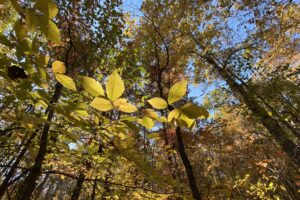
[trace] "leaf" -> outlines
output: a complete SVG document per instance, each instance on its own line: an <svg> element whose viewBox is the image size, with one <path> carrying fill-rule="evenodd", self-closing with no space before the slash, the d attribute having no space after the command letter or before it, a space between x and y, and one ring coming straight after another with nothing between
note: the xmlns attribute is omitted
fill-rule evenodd
<svg viewBox="0 0 300 200"><path fill-rule="evenodd" d="M27 124L42 124L46 123L51 124L51 122L46 120L42 118L37 117L32 115L24 114L22 114L21 117L22 121Z"/></svg>
<svg viewBox="0 0 300 200"><path fill-rule="evenodd" d="M51 41L59 44L61 42L60 33L59 29L58 28L55 23L50 20L47 20L46 22L45 18L41 17L39 21L40 23L42 33L46 36L47 39Z"/></svg>
<svg viewBox="0 0 300 200"><path fill-rule="evenodd" d="M91 103L90 105L94 108L100 111L104 111L102 112L108 111L113 109L113 105L112 104L109 100L102 98L96 97Z"/></svg>
<svg viewBox="0 0 300 200"><path fill-rule="evenodd" d="M160 133L158 132L153 133L147 134L147 138L150 139L159 139L160 137Z"/></svg>
<svg viewBox="0 0 300 200"><path fill-rule="evenodd" d="M126 104L122 104L117 108L120 110L127 113L132 113L137 111L137 108L133 105L129 103L124 103Z"/></svg>
<svg viewBox="0 0 300 200"><path fill-rule="evenodd" d="M55 61L52 63L52 67L53 73L58 74L56 73L61 74L67 73L66 72L66 68L64 63L60 61Z"/></svg>
<svg viewBox="0 0 300 200"><path fill-rule="evenodd" d="M108 80L106 84L106 89L107 95L110 100L114 101L120 97L123 93L125 89L124 87L124 83L120 76L119 75L115 70L108 78Z"/></svg>
<svg viewBox="0 0 300 200"><path fill-rule="evenodd" d="M80 81L85 91L90 94L96 97L99 96L104 96L104 91L102 87L98 81L92 78L86 76L82 76L80 79Z"/></svg>
<svg viewBox="0 0 300 200"><path fill-rule="evenodd" d="M155 120L158 120L158 115L154 110L150 109L145 109L144 111L145 115Z"/></svg>
<svg viewBox="0 0 300 200"><path fill-rule="evenodd" d="M137 122L143 126L148 129L150 129L154 126L154 122L151 118L147 117L142 118L144 119L138 119Z"/></svg>
<svg viewBox="0 0 300 200"><path fill-rule="evenodd" d="M187 82L188 81L185 80L181 81L173 85L169 91L168 98L168 103L171 104L178 101L186 94L187 88Z"/></svg>
<svg viewBox="0 0 300 200"><path fill-rule="evenodd" d="M123 112L130 113L136 112L137 110L137 108L133 105L127 102L127 99L121 98L118 99L113 102L113 105L119 110Z"/></svg>
<svg viewBox="0 0 300 200"><path fill-rule="evenodd" d="M37 0L36 5L35 3L35 8L39 10L46 15L46 17L50 19L54 18L57 14L59 10L58 11L57 5L52 1L54 0Z"/></svg>
<svg viewBox="0 0 300 200"><path fill-rule="evenodd" d="M188 118L186 115L182 114L181 114L179 118L183 123L186 128L190 128L193 124L195 120Z"/></svg>
<svg viewBox="0 0 300 200"><path fill-rule="evenodd" d="M37 17L32 9L30 9L26 8L25 12L26 16L26 24L30 32L33 33L37 30Z"/></svg>
<svg viewBox="0 0 300 200"><path fill-rule="evenodd" d="M20 39L20 41L25 37L26 37L28 30L26 25L24 24L19 20L17 21L16 21L15 25L15 29L16 35L19 41Z"/></svg>
<svg viewBox="0 0 300 200"><path fill-rule="evenodd" d="M168 122L170 122L174 119L177 119L178 118L180 114L180 110L176 108L177 109L175 109L170 112L169 111L168 118Z"/></svg>
<svg viewBox="0 0 300 200"><path fill-rule="evenodd" d="M203 107L198 106L191 103L188 103L183 106L179 108L181 112L189 118L194 119L196 119L202 116L205 116L203 117L208 118L209 114L207 110Z"/></svg>
<svg viewBox="0 0 300 200"><path fill-rule="evenodd" d="M57 81L63 85L65 87L71 90L77 91L75 90L77 90L74 82L72 78L68 76L60 74L56 74L55 76Z"/></svg>
<svg viewBox="0 0 300 200"><path fill-rule="evenodd" d="M163 99L158 97L154 97L156 98L153 98L149 100L148 101L150 105L154 108L159 109L163 109L167 108L167 102Z"/></svg>

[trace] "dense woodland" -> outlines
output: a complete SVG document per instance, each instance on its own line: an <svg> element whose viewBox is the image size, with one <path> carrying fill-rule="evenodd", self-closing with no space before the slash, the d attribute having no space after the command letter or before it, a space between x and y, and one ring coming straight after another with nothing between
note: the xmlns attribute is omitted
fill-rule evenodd
<svg viewBox="0 0 300 200"><path fill-rule="evenodd" d="M0 0L0 200L57 200L160 199L164 200L203 199L224 199L300 200L300 2L296 0L144 0L140 5L130 1L135 12L128 8L128 1L114 0Z"/></svg>

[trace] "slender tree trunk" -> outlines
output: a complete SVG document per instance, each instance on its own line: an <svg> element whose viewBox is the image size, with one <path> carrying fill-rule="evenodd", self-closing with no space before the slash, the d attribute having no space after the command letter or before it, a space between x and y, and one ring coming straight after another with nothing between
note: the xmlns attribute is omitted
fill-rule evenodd
<svg viewBox="0 0 300 200"><path fill-rule="evenodd" d="M97 182L98 181L94 180L92 192L91 196L91 200L95 200L96 194ZM96 178L97 180L97 177Z"/></svg>
<svg viewBox="0 0 300 200"><path fill-rule="evenodd" d="M17 157L15 161L9 171L5 178L0 187L0 199L2 198L5 193L5 192L8 188L10 184L9 182L10 180L14 174L21 160L27 151L28 148L32 141L36 135L35 131L30 137Z"/></svg>
<svg viewBox="0 0 300 200"><path fill-rule="evenodd" d="M295 164L300 165L300 151L297 146L292 140L288 138L287 134L278 123L278 122L269 115L265 108L260 105L256 98L235 81L225 69L215 65L217 64L213 61L209 62L214 65L217 69L218 73L227 83L234 93L241 97L243 101L252 112L256 116L258 117L262 124L266 127L269 132L275 139L277 143L281 145L282 148Z"/></svg>
<svg viewBox="0 0 300 200"><path fill-rule="evenodd" d="M80 195L81 190L84 182L85 175L81 172L78 179L75 187L72 194L71 200L78 200Z"/></svg>
<svg viewBox="0 0 300 200"><path fill-rule="evenodd" d="M23 182L20 187L17 193L16 198L18 200L30 200L32 194L36 185L36 181L39 176L41 173L42 164L44 160L47 151L48 139L48 135L50 127L49 123L45 124L41 136L38 154L35 160L34 166L31 169L28 175ZM57 83L55 87L55 91L51 101L52 105L53 104L57 103L61 95L62 88L61 84ZM48 112L49 110L47 119L48 121L52 121L54 115L54 111L51 107L51 105L47 108Z"/></svg>
<svg viewBox="0 0 300 200"><path fill-rule="evenodd" d="M46 174L43 180L37 188L36 192L34 196L35 196L35 199L38 199L43 190L46 183L49 177L49 174Z"/></svg>
<svg viewBox="0 0 300 200"><path fill-rule="evenodd" d="M181 158L184 165L190 187L192 192L193 198L197 200L201 200L202 199L201 196L202 196L199 190L198 190L196 181L193 170L187 155L185 149L182 135L180 127L177 127L176 130L176 135L178 146L178 150Z"/></svg>

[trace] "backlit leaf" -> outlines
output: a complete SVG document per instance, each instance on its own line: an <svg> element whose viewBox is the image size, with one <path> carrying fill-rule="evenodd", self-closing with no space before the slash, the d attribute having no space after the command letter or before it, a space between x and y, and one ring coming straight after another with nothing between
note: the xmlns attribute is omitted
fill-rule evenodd
<svg viewBox="0 0 300 200"><path fill-rule="evenodd" d="M177 119L178 118L180 114L180 110L176 108L177 109L175 109L170 112L169 111L168 118L168 122L170 122L174 119Z"/></svg>
<svg viewBox="0 0 300 200"><path fill-rule="evenodd" d="M171 104L178 101L186 94L187 88L187 82L188 81L185 80L181 81L173 85L169 91L168 98L168 103Z"/></svg>
<svg viewBox="0 0 300 200"><path fill-rule="evenodd" d="M35 3L35 8L39 10L49 18L51 19L55 17L57 15L58 11L57 5L52 1L54 0L37 0L36 5Z"/></svg>
<svg viewBox="0 0 300 200"><path fill-rule="evenodd" d="M189 118L194 119L196 119L203 116L203 117L208 118L209 114L207 110L203 107L195 105L191 103L188 103L183 106L179 108L181 112Z"/></svg>
<svg viewBox="0 0 300 200"><path fill-rule="evenodd" d="M125 89L123 80L121 78L117 72L115 71L109 76L106 85L106 89L107 95L110 100L114 101L120 97L123 93Z"/></svg>
<svg viewBox="0 0 300 200"><path fill-rule="evenodd" d="M109 100L102 98L96 97L91 103L90 105L94 108L100 111L108 111L113 109L113 105L112 104Z"/></svg>
<svg viewBox="0 0 300 200"><path fill-rule="evenodd" d="M151 118L147 117L142 118L144 119L139 119L137 120L139 124L140 124L145 127L145 128L150 129L154 126L154 122Z"/></svg>
<svg viewBox="0 0 300 200"><path fill-rule="evenodd" d="M80 78L81 83L85 91L90 94L96 97L99 96L104 96L104 91L102 87L98 81L92 78L85 76L84 76Z"/></svg>
<svg viewBox="0 0 300 200"><path fill-rule="evenodd" d="M52 67L53 73L57 74L56 73L62 74L66 73L66 68L64 63L60 61L55 61L52 63Z"/></svg>
<svg viewBox="0 0 300 200"><path fill-rule="evenodd" d="M158 97L154 97L156 98L153 98L149 100L148 101L150 105L154 108L159 109L163 109L167 108L167 102L163 99Z"/></svg>
<svg viewBox="0 0 300 200"><path fill-rule="evenodd" d="M56 74L55 76L57 81L63 85L65 87L72 90L76 91L76 86L72 78L68 76L60 74Z"/></svg>
<svg viewBox="0 0 300 200"><path fill-rule="evenodd" d="M16 35L18 39L18 40L22 40L25 36L26 37L28 30L26 25L24 24L19 20L17 21L16 21L15 25L15 29Z"/></svg>

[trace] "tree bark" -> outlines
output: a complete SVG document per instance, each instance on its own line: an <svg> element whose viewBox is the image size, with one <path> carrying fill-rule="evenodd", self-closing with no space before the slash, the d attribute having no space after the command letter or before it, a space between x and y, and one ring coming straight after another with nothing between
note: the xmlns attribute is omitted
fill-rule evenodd
<svg viewBox="0 0 300 200"><path fill-rule="evenodd" d="M271 117L268 113L265 108L260 105L257 99L234 80L227 71L227 70L218 66L213 61L209 62L216 67L218 73L227 83L231 89L237 96L241 97L242 100L252 112L256 116L257 116L261 123L265 126L269 133L273 136L277 143L281 146L283 150L291 159L295 164L300 165L300 151L295 143L290 139L289 139L287 134L275 119Z"/></svg>
<svg viewBox="0 0 300 200"><path fill-rule="evenodd" d="M81 190L84 182L85 175L81 172L78 179L75 187L72 194L71 200L78 200L80 195Z"/></svg>
<svg viewBox="0 0 300 200"><path fill-rule="evenodd" d="M30 137L26 143L25 143L24 147L19 154L16 159L9 171L5 178L0 187L0 199L2 198L5 193L5 192L8 188L10 184L9 182L10 180L13 176L21 160L27 151L28 148L32 141L36 135L35 131Z"/></svg>
<svg viewBox="0 0 300 200"><path fill-rule="evenodd" d="M185 149L182 135L180 127L177 127L176 130L176 135L178 146L178 150L181 158L184 165L190 187L192 192L193 198L197 200L201 200L202 199L201 196L202 196L199 190L198 190L196 181L193 170L187 155Z"/></svg>
<svg viewBox="0 0 300 200"><path fill-rule="evenodd" d="M16 198L18 200L30 200L32 194L35 188L37 179L41 173L42 164L44 160L47 151L48 139L48 135L50 128L50 124L46 123L48 124L45 124L41 136L38 155L35 160L34 166L31 169L28 175L23 182L20 187L17 193ZM51 101L52 105L53 104L57 103L61 95L62 88L61 84L57 83L55 87L55 91ZM47 110L49 111L47 119L48 121L52 121L54 115L54 111L50 104Z"/></svg>

